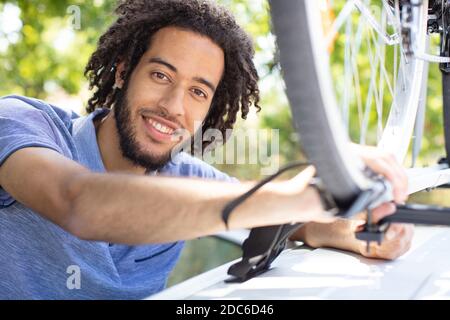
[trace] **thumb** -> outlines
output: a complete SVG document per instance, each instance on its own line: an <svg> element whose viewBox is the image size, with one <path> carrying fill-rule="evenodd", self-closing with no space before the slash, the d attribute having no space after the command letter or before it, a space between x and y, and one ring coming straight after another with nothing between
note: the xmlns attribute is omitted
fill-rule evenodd
<svg viewBox="0 0 450 320"><path fill-rule="evenodd" d="M296 189L298 188L298 189L302 190L309 184L311 180L314 176L316 172L314 166L309 166L306 168L298 174L289 180L290 184Z"/></svg>
<svg viewBox="0 0 450 320"><path fill-rule="evenodd" d="M394 213L396 209L396 206L392 203L390 201L379 206L372 211L372 214L373 222L376 223L378 222L383 218Z"/></svg>

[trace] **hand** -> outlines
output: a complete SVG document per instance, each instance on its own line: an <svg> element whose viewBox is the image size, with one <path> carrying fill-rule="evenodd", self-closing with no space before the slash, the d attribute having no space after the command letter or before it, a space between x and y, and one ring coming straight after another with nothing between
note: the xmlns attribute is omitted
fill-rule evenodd
<svg viewBox="0 0 450 320"><path fill-rule="evenodd" d="M354 151L359 155L369 168L385 177L392 184L394 201L398 203L404 203L408 197L408 178L406 174L406 170L400 165L393 155L380 150L376 148L357 145L353 144ZM373 258L390 259L394 259L402 255L411 247L411 243L414 231L413 225L392 224L386 232L385 237L381 245L374 242L371 243L369 252L367 252L367 243L363 241L359 241L358 251L364 256ZM395 208L394 204L386 203L373 210L372 216L374 224L386 216L395 212ZM356 227L355 233L363 228L367 215L363 214L363 219L356 220L360 222L352 225Z"/></svg>
<svg viewBox="0 0 450 320"><path fill-rule="evenodd" d="M331 222L337 219L324 210L319 194L315 188L308 186L316 172L314 166L309 166L294 177L289 180L270 182L262 188L264 198L267 202L274 194L276 198L275 206L273 210L268 206L262 208L265 212L270 213L270 221L265 224L275 224L297 222L308 222L312 221L326 223ZM262 216L259 220L262 221Z"/></svg>
<svg viewBox="0 0 450 320"><path fill-rule="evenodd" d="M377 173L382 175L391 183L393 190L393 195L394 201L401 204L405 203L408 196L408 179L405 168L400 165L394 156L375 147L367 146L363 146L355 144L351 144L353 151L360 156L367 166ZM385 204L380 206L373 211L373 222L376 222L382 219L382 218L395 212L395 206L392 204Z"/></svg>
<svg viewBox="0 0 450 320"><path fill-rule="evenodd" d="M398 203L404 203L408 196L408 190L406 170L401 166L393 155L382 151L374 147L361 146L353 144L354 150L372 170L384 176L392 184L394 201ZM413 235L413 225L392 224L386 232L385 237L381 245L374 242L370 244L369 252L367 252L367 243L362 241L359 244L359 251L363 256L375 258L390 259L394 259L405 253L410 248ZM394 204L386 203L373 210L372 217L374 223L376 223L384 217L395 212L395 208ZM355 232L361 230L367 218L367 214L364 214L364 219L359 219L360 223L356 224L357 228Z"/></svg>
<svg viewBox="0 0 450 320"><path fill-rule="evenodd" d="M354 252L370 258L393 260L404 254L410 248L414 230L413 225L405 224L391 224L380 246L374 242L370 244L370 249L367 253L367 242L356 239L355 232L361 231L366 221L366 214L363 213L356 216L352 219L339 219L331 223L310 223L306 224L295 233L290 240L300 240L315 248L322 247L331 247ZM374 210L373 214L375 222L383 214L382 210L392 210L380 207ZM382 206L394 206L390 203Z"/></svg>
<svg viewBox="0 0 450 320"><path fill-rule="evenodd" d="M358 145L356 144L351 144L351 147L356 154L364 161L367 166L375 172L385 177L392 185L394 201L398 203L404 203L408 197L408 180L405 168L401 166L393 155L375 147Z"/></svg>
<svg viewBox="0 0 450 320"><path fill-rule="evenodd" d="M391 224L386 232L381 245L379 245L375 242L371 242L369 245L369 251L367 251L367 243L364 241L359 241L355 239L358 243L357 252L366 257L392 260L397 258L405 253L410 249L414 231L414 226L410 224ZM367 214L362 214L357 217L352 225L354 229L353 232L357 232L362 230L366 222ZM374 210L373 215L374 222L378 222L381 216L383 216L382 208L381 207ZM384 204L387 205L394 205L390 204Z"/></svg>
<svg viewBox="0 0 450 320"><path fill-rule="evenodd" d="M360 231L366 222L367 214L361 214L350 220L340 219L330 223L308 223L291 237L292 240L297 240L304 241L309 245L313 247L334 247L359 253L367 257L385 259L394 259L405 253L410 247L413 234L413 226L409 225L393 224L389 228L381 245L374 243L370 244L370 252L366 251L366 242L357 240L355 236L355 232ZM405 169L398 163L394 156L378 149L374 147L363 146L352 144L353 151L360 156L367 166L376 172L382 175L392 184L394 201L398 203L404 203L408 195L407 177ZM385 203L373 210L372 215L374 224L384 217L395 212L395 205L392 203Z"/></svg>

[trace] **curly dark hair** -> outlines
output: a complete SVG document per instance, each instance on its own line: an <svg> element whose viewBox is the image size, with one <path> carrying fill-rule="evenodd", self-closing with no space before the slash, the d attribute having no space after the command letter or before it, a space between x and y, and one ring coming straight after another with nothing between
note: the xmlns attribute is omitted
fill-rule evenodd
<svg viewBox="0 0 450 320"><path fill-rule="evenodd" d="M97 49L92 55L85 69L85 74L88 78L90 89L96 89L89 101L86 109L89 113L100 107L111 108L117 100L119 89L114 88L116 67L119 62L125 62L126 68L121 75L126 84L142 56L149 48L152 36L160 29L169 26L174 26L189 30L208 37L224 50L225 62L224 73L214 96L211 107L202 127L203 132L210 128L219 129L225 138L225 130L233 128L239 109L244 120L247 116L252 103L260 111L259 101L258 76L256 69L252 60L254 55L253 43L249 35L238 25L230 12L223 7L206 0L127 0L120 1L115 11L118 17L115 23L100 37ZM209 143L203 143L203 150L207 147Z"/></svg>

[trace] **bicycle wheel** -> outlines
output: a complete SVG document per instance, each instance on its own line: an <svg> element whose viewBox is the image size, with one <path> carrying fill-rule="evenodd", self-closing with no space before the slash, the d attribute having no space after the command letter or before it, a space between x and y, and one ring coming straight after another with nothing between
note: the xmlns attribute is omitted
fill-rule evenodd
<svg viewBox="0 0 450 320"><path fill-rule="evenodd" d="M281 66L295 127L299 134L302 146L308 158L316 167L318 174L341 208L349 206L362 191L371 188L374 182L361 160L351 152L350 142L377 146L394 154L401 163L405 160L413 131L417 111L424 92L426 78L424 62L413 57L410 51L419 50L425 51L428 1L424 0L411 5L406 1L386 1L354 0L350 1L302 0L270 0L273 27L279 50ZM407 21L408 29L404 28L402 21Z"/></svg>

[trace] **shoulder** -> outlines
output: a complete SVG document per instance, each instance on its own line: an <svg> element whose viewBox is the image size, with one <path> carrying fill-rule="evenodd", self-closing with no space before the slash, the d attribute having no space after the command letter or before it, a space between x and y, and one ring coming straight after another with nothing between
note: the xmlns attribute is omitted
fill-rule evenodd
<svg viewBox="0 0 450 320"><path fill-rule="evenodd" d="M163 168L162 173L172 175L180 176L195 177L218 180L222 181L235 182L239 181L235 178L230 176L207 163L184 152L181 152L174 157L173 157L169 163Z"/></svg>
<svg viewBox="0 0 450 320"><path fill-rule="evenodd" d="M60 107L55 106L38 99L15 95L10 95L0 98L0 117L11 119L17 119L26 122L30 122L46 120L48 122L57 122L62 124L67 127L70 126L71 119L78 117L74 112Z"/></svg>
<svg viewBox="0 0 450 320"><path fill-rule="evenodd" d="M30 98L18 96L11 95L11 96L0 97L0 116L5 117L19 117L25 114L36 115L44 113L39 108L35 108L37 104L42 104L38 100L34 101Z"/></svg>
<svg viewBox="0 0 450 320"><path fill-rule="evenodd" d="M77 154L72 135L72 120L74 113L51 105L41 100L20 96L7 96L0 99L0 162L8 157L14 152L20 149L30 147L43 147L52 149L72 159L77 159Z"/></svg>

